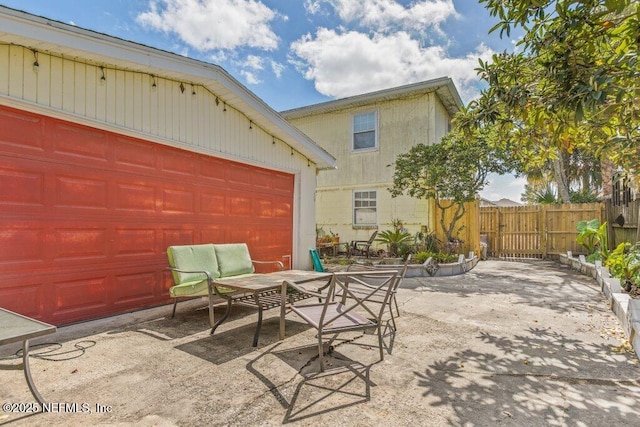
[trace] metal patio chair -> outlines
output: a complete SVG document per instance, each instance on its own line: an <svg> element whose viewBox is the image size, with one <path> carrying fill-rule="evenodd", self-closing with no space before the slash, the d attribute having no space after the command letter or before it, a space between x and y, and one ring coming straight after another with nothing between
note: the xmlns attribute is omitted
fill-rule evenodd
<svg viewBox="0 0 640 427"><path fill-rule="evenodd" d="M378 233L377 229L372 234L368 241L351 241L349 252L349 256L354 255L363 255L369 258L371 245L372 245Z"/></svg>
<svg viewBox="0 0 640 427"><path fill-rule="evenodd" d="M398 274L395 281L389 285L392 287L390 299L386 303L389 309L393 331L395 332L397 329L395 321L395 317L400 315L399 308L396 297L397 291L405 276L412 254L408 254L403 264L399 265L377 265L373 266L360 264L351 264L346 270L352 272L365 271L395 270ZM350 287L350 290L352 294L360 295L369 292L370 286L355 285ZM381 294L371 297L372 302L380 304L385 304L385 301ZM394 317L393 309L394 305L396 310L396 314Z"/></svg>
<svg viewBox="0 0 640 427"><path fill-rule="evenodd" d="M384 360L383 339L381 325L383 313L391 298L393 287L398 275L396 270L380 270L361 272L340 272L334 273L329 283L317 292L302 289L292 283L286 283L291 287L299 291L313 295L324 301L316 304L302 304L294 303L291 307L292 312L299 316L317 331L320 370L324 372L324 340L326 336L330 337L327 344L329 348L339 334L351 331L377 331L380 360ZM364 293L355 293L350 290L354 286L363 287L369 290ZM382 297L383 304L374 303L372 299Z"/></svg>

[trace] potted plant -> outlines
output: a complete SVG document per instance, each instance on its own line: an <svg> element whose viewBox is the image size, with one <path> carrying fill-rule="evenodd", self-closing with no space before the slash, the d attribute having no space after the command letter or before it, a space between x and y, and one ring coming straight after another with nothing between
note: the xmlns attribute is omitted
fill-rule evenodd
<svg viewBox="0 0 640 427"><path fill-rule="evenodd" d="M390 256L397 257L399 252L400 247L407 244L413 240L413 236L409 233L400 229L396 229L394 230L389 230L381 231L376 237L375 241L383 243L387 245L387 249Z"/></svg>

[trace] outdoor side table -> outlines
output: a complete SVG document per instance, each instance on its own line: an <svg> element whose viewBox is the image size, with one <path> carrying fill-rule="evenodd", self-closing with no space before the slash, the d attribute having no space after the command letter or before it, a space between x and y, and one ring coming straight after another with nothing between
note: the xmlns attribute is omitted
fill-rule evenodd
<svg viewBox="0 0 640 427"><path fill-rule="evenodd" d="M23 369L28 386L33 396L41 405L46 403L35 387L31 375L29 365L29 339L55 333L56 327L7 310L0 307L0 346L8 344L22 341L23 353L23 362L19 365L4 366L0 364L0 370L4 370Z"/></svg>

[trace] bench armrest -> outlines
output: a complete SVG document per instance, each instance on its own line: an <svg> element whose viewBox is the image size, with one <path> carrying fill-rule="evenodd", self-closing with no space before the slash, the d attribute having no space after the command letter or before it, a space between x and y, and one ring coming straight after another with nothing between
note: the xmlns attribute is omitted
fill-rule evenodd
<svg viewBox="0 0 640 427"><path fill-rule="evenodd" d="M284 266L282 262L280 261L265 261L251 260L252 263L257 264L276 264L279 266L279 270L282 271L284 270Z"/></svg>
<svg viewBox="0 0 640 427"><path fill-rule="evenodd" d="M168 270L173 271L180 273L196 273L205 274L208 286L209 294L211 297L215 293L218 297L224 298L224 296L220 293L215 285L213 285L213 280L210 272L205 270L186 270L180 269L173 267L168 267Z"/></svg>

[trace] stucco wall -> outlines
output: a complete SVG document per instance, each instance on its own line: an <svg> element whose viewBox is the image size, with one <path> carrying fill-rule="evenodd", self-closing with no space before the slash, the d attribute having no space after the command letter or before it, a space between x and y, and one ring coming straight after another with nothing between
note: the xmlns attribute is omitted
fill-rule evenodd
<svg viewBox="0 0 640 427"><path fill-rule="evenodd" d="M404 197L392 198L387 190L392 185L394 160L399 154L407 152L411 147L419 143L430 144L439 143L442 136L446 134L450 117L434 91L418 95L329 112L291 118L290 122L307 134L337 159L337 170L322 171L318 174L317 197L317 224L326 230L338 233L343 241L368 239L373 230L369 228L354 228L352 216L353 190L377 190L378 197L377 230L391 229L393 219L400 219L412 235L425 225L432 231L435 227L432 202ZM352 114L376 110L378 117L378 149L355 154L351 150Z"/></svg>

